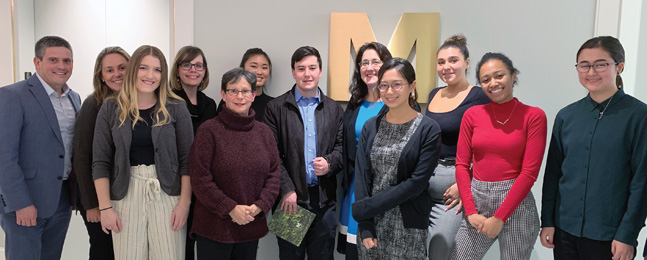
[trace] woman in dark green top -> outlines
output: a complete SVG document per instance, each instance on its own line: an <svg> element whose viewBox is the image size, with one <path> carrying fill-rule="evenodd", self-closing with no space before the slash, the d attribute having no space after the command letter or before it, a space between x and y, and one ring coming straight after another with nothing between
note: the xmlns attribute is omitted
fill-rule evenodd
<svg viewBox="0 0 647 260"><path fill-rule="evenodd" d="M557 114L553 129L544 179L542 206L542 229L539 240L546 248L554 248L554 259L633 259L638 235L647 214L647 208L644 204L647 198L647 105L633 97L624 93L620 75L624 67L624 51L618 39L608 36L593 38L584 43L578 52L576 68L580 82L589 92L586 97L564 108Z"/></svg>

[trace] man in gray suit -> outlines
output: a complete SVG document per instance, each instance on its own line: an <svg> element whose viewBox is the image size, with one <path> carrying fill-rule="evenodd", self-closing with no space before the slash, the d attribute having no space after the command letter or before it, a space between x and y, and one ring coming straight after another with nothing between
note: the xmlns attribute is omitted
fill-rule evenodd
<svg viewBox="0 0 647 260"><path fill-rule="evenodd" d="M67 180L71 171L72 142L76 112L80 106L80 96L65 85L73 70L72 50L70 44L62 38L55 36L45 36L36 43L34 63L37 73L26 80L0 88L0 201L0 223L5 233L5 259L29 260L34 259L60 259L63 245L71 216L70 192Z"/></svg>

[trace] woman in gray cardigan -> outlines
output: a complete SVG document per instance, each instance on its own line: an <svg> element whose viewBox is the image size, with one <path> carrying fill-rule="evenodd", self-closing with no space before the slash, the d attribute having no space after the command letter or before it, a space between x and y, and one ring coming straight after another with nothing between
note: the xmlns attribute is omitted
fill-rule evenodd
<svg viewBox="0 0 647 260"><path fill-rule="evenodd" d="M99 111L95 128L93 151L93 177L97 193L101 215L101 224L104 231L112 230L115 254L115 259L180 259L184 257L185 247L186 221L189 209L191 193L189 174L189 152L193 137L192 123L186 106L168 87L168 69L163 54L158 48L151 46L141 46L134 52L126 71L124 85L117 98L107 100Z"/></svg>

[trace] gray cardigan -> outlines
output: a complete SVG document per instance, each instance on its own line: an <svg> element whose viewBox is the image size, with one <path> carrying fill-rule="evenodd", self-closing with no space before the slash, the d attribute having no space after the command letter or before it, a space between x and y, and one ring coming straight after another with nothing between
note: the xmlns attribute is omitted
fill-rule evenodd
<svg viewBox="0 0 647 260"><path fill-rule="evenodd" d="M127 193L130 177L130 160L129 153L132 136L132 120L128 117L120 127L118 104L115 99L109 99L102 106L97 117L93 143L93 155L92 174L94 180L101 178L109 178L110 184L110 200L122 200ZM181 191L181 175L189 175L189 158L190 148L194 138L190 115L183 101L172 99L167 99L166 106L171 118L170 123L157 127L153 127L151 132L155 155L155 161L157 177L164 192L171 196L179 196Z"/></svg>

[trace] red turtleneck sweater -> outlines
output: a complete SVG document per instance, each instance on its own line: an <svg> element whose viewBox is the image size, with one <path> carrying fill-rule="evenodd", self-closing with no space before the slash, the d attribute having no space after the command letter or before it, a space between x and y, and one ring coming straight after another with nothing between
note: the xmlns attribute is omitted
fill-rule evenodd
<svg viewBox="0 0 647 260"><path fill-rule="evenodd" d="M241 116L224 107L222 111L218 116L203 123L199 128L191 148L190 163L190 172L192 189L197 199L194 210L193 226L190 232L222 243L235 243L246 242L260 239L268 233L266 217L279 193L281 163L274 137L268 126L255 120L255 114L252 109L248 116ZM245 225L239 225L233 222L229 214L236 205L251 205L255 204L264 211L255 217L255 220Z"/></svg>
<svg viewBox="0 0 647 260"><path fill-rule="evenodd" d="M471 179L474 178L481 181L492 182L502 181L516 178L506 198L494 215L505 222L515 209L526 197L537 178L542 162L546 144L547 130L547 121L544 111L538 108L525 105L514 98L513 100L502 104L493 103L471 107L463 116L457 150L456 169L456 179L465 210L466 215L477 213L471 190ZM473 162L472 174L468 171ZM508 121L503 125L496 121L504 122L510 117ZM496 112L496 119L492 114Z"/></svg>

